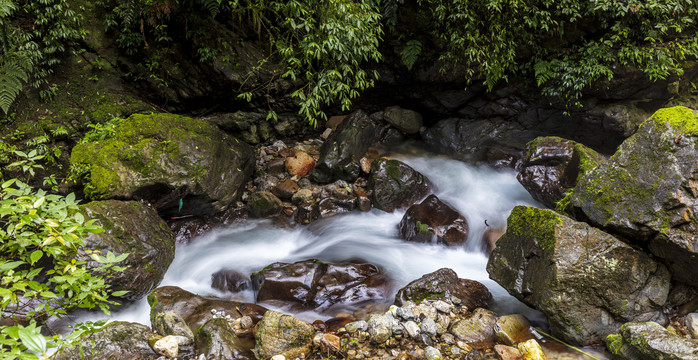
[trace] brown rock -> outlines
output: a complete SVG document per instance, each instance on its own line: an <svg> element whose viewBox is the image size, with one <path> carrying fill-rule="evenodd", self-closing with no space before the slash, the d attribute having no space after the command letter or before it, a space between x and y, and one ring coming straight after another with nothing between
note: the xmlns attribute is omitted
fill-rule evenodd
<svg viewBox="0 0 698 360"><path fill-rule="evenodd" d="M434 300L454 296L462 300L462 305L469 309L473 309L479 307L487 307L492 300L492 296L487 287L476 281L458 278L457 274L452 270L447 268L443 268L431 273L427 274L416 280L399 290L396 296L395 304L401 306L405 301L409 301L419 302L423 300Z"/></svg>
<svg viewBox="0 0 698 360"><path fill-rule="evenodd" d="M304 151L297 151L294 156L286 158L286 167L288 171L291 175L304 177L305 176L312 171L315 165L315 161L309 154Z"/></svg>
<svg viewBox="0 0 698 360"><path fill-rule="evenodd" d="M506 232L502 229L488 228L483 235L482 243L483 249L488 255L493 251L496 246L497 240Z"/></svg>
<svg viewBox="0 0 698 360"><path fill-rule="evenodd" d="M481 308L477 308L469 318L456 321L452 326L450 331L457 338L475 349L485 349L493 347L495 342L495 336L494 327L497 318L494 312Z"/></svg>
<svg viewBox="0 0 698 360"><path fill-rule="evenodd" d="M333 334L325 333L321 340L321 350L323 354L334 353L339 353L341 350L340 338Z"/></svg>
<svg viewBox="0 0 698 360"><path fill-rule="evenodd" d="M296 182L290 179L285 179L278 182L271 190L272 194L276 195L280 199L285 200L289 200L300 188Z"/></svg>
<svg viewBox="0 0 698 360"><path fill-rule="evenodd" d="M424 242L436 242L444 244L448 246L461 245L467 240L468 232L468 224L464 217L459 213L446 204L441 201L434 195L429 195L426 199L419 204L412 205L403 217L399 225L399 232L401 237L407 241Z"/></svg>
<svg viewBox="0 0 698 360"><path fill-rule="evenodd" d="M499 317L495 325L495 331L498 342L508 345L513 345L535 338L530 331L530 324L524 316L519 314L512 314Z"/></svg>
<svg viewBox="0 0 698 360"><path fill-rule="evenodd" d="M326 124L326 127L335 130L338 125L348 116L344 115L340 115L338 116L334 116L330 117Z"/></svg>
<svg viewBox="0 0 698 360"><path fill-rule="evenodd" d="M249 287L249 278L241 273L237 271L229 269L222 269L213 274L212 275L212 287L222 291L237 292L245 290Z"/></svg>
<svg viewBox="0 0 698 360"><path fill-rule="evenodd" d="M496 352L498 360L523 360L522 356L518 349L510 346L502 345L494 345L495 354Z"/></svg>

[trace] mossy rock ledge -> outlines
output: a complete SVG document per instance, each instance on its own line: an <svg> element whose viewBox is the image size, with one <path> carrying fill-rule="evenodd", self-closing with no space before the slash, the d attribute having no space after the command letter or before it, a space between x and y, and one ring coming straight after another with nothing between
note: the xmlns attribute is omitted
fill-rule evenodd
<svg viewBox="0 0 698 360"><path fill-rule="evenodd" d="M102 256L106 255L109 250L118 256L124 253L130 253L125 261L118 265L128 267L124 271L114 273L107 281L116 290L129 290L124 298L128 300L135 300L144 296L159 284L173 259L175 251L175 235L155 211L143 204L133 201L108 200L91 202L80 207L86 218L97 219L99 224L106 230L100 233L91 233L85 240L84 248L93 251L100 251ZM97 267L98 263L90 259L84 250L80 250L78 255L89 260L87 265Z"/></svg>
<svg viewBox="0 0 698 360"><path fill-rule="evenodd" d="M608 336L606 340L607 347L615 359L626 360L649 359L672 360L698 360L698 341L687 339L672 333L660 325L654 322L637 322L635 323L626 323L620 329L619 334L613 334Z"/></svg>
<svg viewBox="0 0 698 360"><path fill-rule="evenodd" d="M86 195L94 200L111 199L145 199L154 204L161 214L165 211L193 214L203 214L224 210L242 195L243 187L252 174L254 166L254 157L250 146L226 134L207 122L172 114L155 114L151 115L132 115L121 123L114 138L76 145L71 153L71 164L89 167L89 176L85 188Z"/></svg>
<svg viewBox="0 0 698 360"><path fill-rule="evenodd" d="M620 235L641 246L646 247L669 267L675 280L693 286L698 286L698 221L695 216L698 212L698 112L685 107L673 107L659 110L642 124L634 135L624 141L609 161L588 172L578 183L571 198L576 213L581 213L594 225Z"/></svg>
<svg viewBox="0 0 698 360"><path fill-rule="evenodd" d="M621 325L630 321L665 321L661 307L666 303L671 283L669 273L665 266L655 261L648 255L631 247L610 235L581 222L577 222L554 211L523 206L516 206L508 218L507 231L499 240L489 259L487 270L491 278L520 300L544 313L547 317L554 335L576 345L588 345L602 343L608 335L618 331Z"/></svg>

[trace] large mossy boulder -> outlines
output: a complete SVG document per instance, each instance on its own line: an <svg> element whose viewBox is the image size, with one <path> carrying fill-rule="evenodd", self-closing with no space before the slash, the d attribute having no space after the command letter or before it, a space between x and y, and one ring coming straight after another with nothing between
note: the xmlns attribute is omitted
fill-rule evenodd
<svg viewBox="0 0 698 360"><path fill-rule="evenodd" d="M606 162L584 176L575 188L571 201L576 210L596 225L623 236L640 246L645 247L667 264L676 280L692 286L698 286L698 248L696 240L698 233L698 130L698 111L683 107L674 107L659 110L642 124L635 134L623 142L616 153Z"/></svg>
<svg viewBox="0 0 698 360"><path fill-rule="evenodd" d="M135 359L148 360L153 360L161 357L153 351L148 343L148 338L154 335L150 328L141 324L116 321L108 324L100 330L84 336L74 344L60 351L50 359L57 360L73 360L77 359L92 360L100 360L104 359L117 360L131 360Z"/></svg>
<svg viewBox="0 0 698 360"><path fill-rule="evenodd" d="M489 275L515 297L545 314L555 335L571 343L584 345L602 342L606 336L617 331L623 323L631 321L664 321L662 307L666 303L670 287L670 275L666 267L648 255L631 247L610 235L583 223L575 221L552 211L517 205L508 218L507 231L500 239L490 257L487 268Z"/></svg>
<svg viewBox="0 0 698 360"><path fill-rule="evenodd" d="M268 359L275 355L283 355L287 358L291 359L302 356L302 354L308 355L311 348L315 331L312 325L304 322L290 315L286 315L272 310L266 312L263 318L257 325L255 352L259 359Z"/></svg>
<svg viewBox="0 0 698 360"><path fill-rule="evenodd" d="M557 203L564 198L568 190L572 189L581 177L596 166L604 159L597 152L583 145L573 141L557 137L538 137L527 144L520 172L517 176L518 180L534 198L551 208L556 208Z"/></svg>
<svg viewBox="0 0 698 360"><path fill-rule="evenodd" d="M619 334L613 334L608 336L606 340L606 344L614 359L625 360L641 360L650 359L673 360L698 360L698 341L684 338L672 333L660 325L654 322L641 322L639 323L626 323L620 329Z"/></svg>
<svg viewBox="0 0 698 360"><path fill-rule="evenodd" d="M92 199L145 199L152 203L160 212L167 211L200 214L224 210L242 194L242 188L253 173L254 159L250 146L229 136L207 122L172 114L155 114L151 115L132 115L117 127L113 138L80 144L72 148L71 165L89 169L85 192Z"/></svg>
<svg viewBox="0 0 698 360"><path fill-rule="evenodd" d="M427 178L406 164L398 160L385 158L380 158L372 162L370 175L368 184L368 188L372 193L374 207L387 212L391 212L399 208L405 208L410 206L424 198L430 191L431 186Z"/></svg>
<svg viewBox="0 0 698 360"><path fill-rule="evenodd" d="M319 158L311 174L312 179L320 183L328 183L340 179L348 181L353 181L357 179L361 172L360 160L379 136L380 127L364 112L360 110L351 114L342 121L322 145Z"/></svg>
<svg viewBox="0 0 698 360"><path fill-rule="evenodd" d="M79 251L79 256L89 260L88 264L91 268L101 265L90 258L84 250L99 251L104 256L110 251L117 255L128 253L128 257L118 265L126 267L124 271L114 272L110 278L106 278L107 283L111 284L113 290L129 290L124 299L135 300L144 296L159 284L173 259L175 251L175 235L154 210L139 202L129 201L109 200L105 201L94 201L80 207L87 218L97 219L99 224L106 230L99 233L92 233L84 239L85 243L83 250Z"/></svg>

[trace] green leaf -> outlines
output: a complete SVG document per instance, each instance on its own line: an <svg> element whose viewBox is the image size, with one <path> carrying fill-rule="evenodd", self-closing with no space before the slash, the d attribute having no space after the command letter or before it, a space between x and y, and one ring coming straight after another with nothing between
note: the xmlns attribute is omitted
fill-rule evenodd
<svg viewBox="0 0 698 360"><path fill-rule="evenodd" d="M13 261L11 262L7 262L0 264L0 273L3 273L12 270L21 265L27 263L23 261Z"/></svg>
<svg viewBox="0 0 698 360"><path fill-rule="evenodd" d="M35 250L35 251L31 253L30 258L30 263L33 264L35 263L42 258L43 254L43 251L39 250Z"/></svg>
<svg viewBox="0 0 698 360"><path fill-rule="evenodd" d="M47 343L45 338L40 332L40 327L38 328L34 327L32 323L32 325L25 327L20 326L18 330L18 334L21 342L31 351L41 354L45 353L47 349Z"/></svg>

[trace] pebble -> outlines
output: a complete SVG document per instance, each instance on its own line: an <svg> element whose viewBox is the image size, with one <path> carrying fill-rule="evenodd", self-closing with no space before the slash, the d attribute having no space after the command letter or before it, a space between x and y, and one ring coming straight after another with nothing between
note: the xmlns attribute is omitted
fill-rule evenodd
<svg viewBox="0 0 698 360"><path fill-rule="evenodd" d="M434 302L433 301L432 306L438 311L444 313L449 313L453 310L454 306L442 300L439 300Z"/></svg>
<svg viewBox="0 0 698 360"><path fill-rule="evenodd" d="M437 332L437 328L436 324L432 318L427 317L422 321L420 325L420 329L422 332L431 336L436 336Z"/></svg>
<svg viewBox="0 0 698 360"><path fill-rule="evenodd" d="M276 355L272 357L271 360L286 360L286 357L283 355Z"/></svg>
<svg viewBox="0 0 698 360"><path fill-rule="evenodd" d="M368 323L365 321L362 320L353 322L350 323L345 325L345 328L347 332L351 333L359 331L367 331L368 329Z"/></svg>
<svg viewBox="0 0 698 360"><path fill-rule="evenodd" d="M418 325L413 321L408 321L403 324L403 326L408 336L414 339L418 338L420 334L420 329Z"/></svg>
<svg viewBox="0 0 698 360"><path fill-rule="evenodd" d="M428 346L424 351L425 359L428 360L442 360L443 358L440 351L434 347Z"/></svg>
<svg viewBox="0 0 698 360"><path fill-rule="evenodd" d="M173 336L169 335L164 337L153 344L153 348L157 353L170 358L176 358L178 354L179 349L178 348L178 340Z"/></svg>

